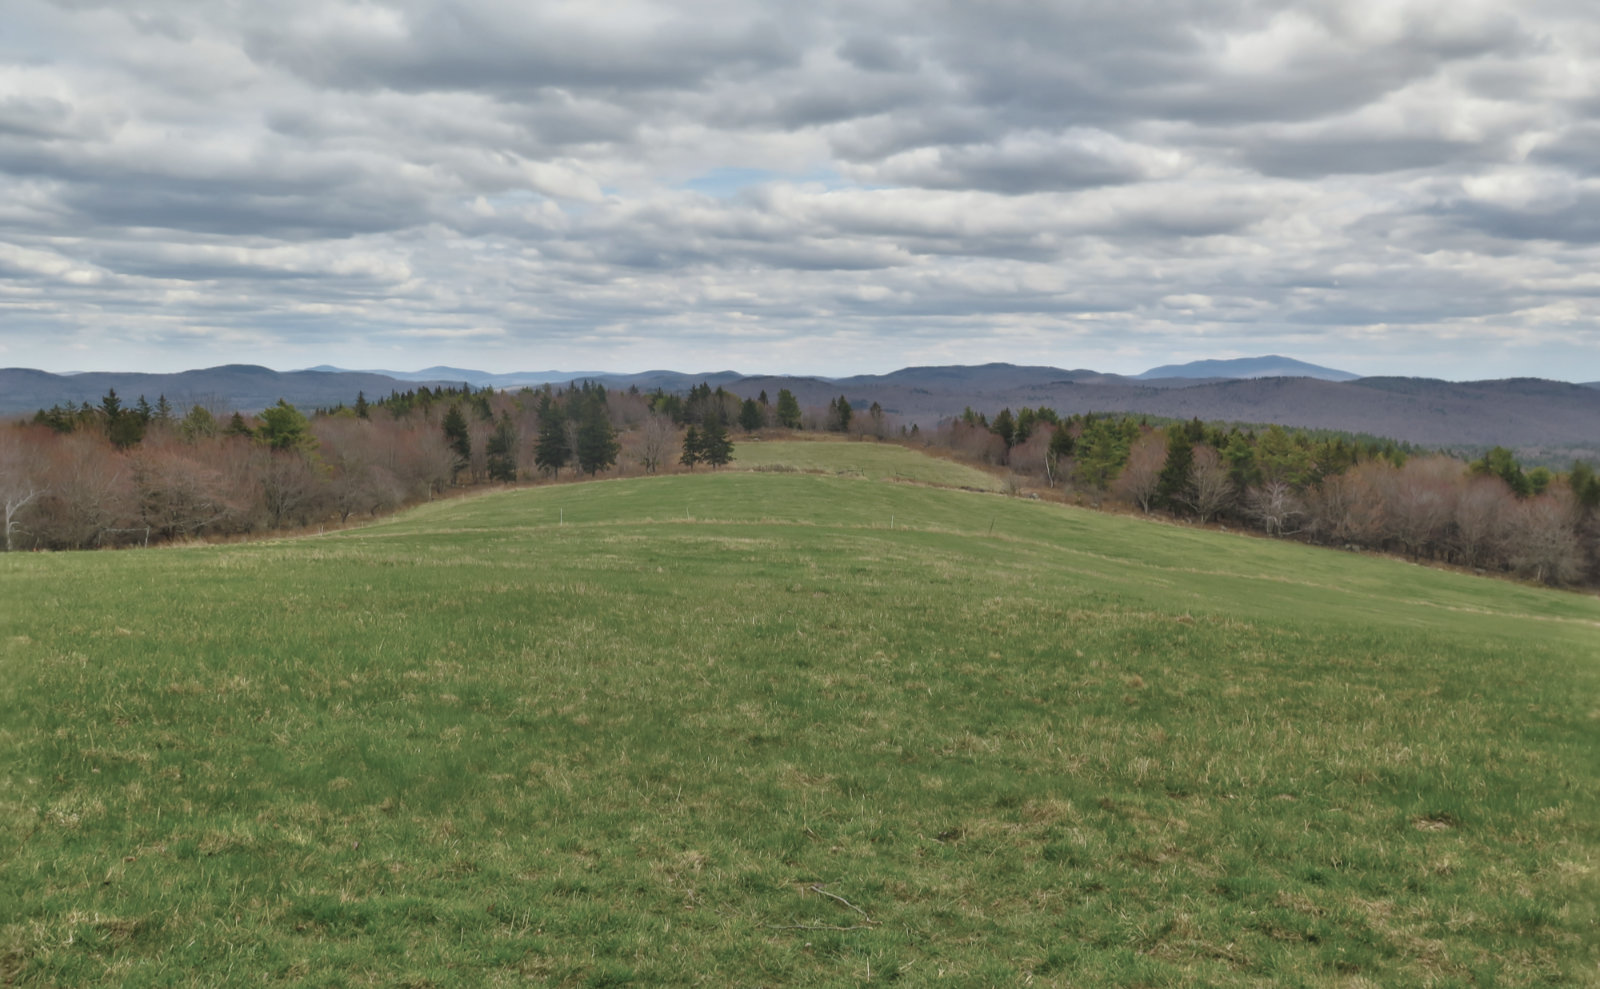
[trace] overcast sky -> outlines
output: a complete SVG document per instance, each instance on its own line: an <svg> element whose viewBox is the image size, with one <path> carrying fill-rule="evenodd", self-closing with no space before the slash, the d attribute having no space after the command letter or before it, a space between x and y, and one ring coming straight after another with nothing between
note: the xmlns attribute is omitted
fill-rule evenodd
<svg viewBox="0 0 1600 989"><path fill-rule="evenodd" d="M1292 3L1203 0L720 2L302 0L6 0L0 40L0 365L58 370L176 370L228 362L412 369L438 363L494 370L714 370L848 374L917 364L1004 361L1131 372L1178 360L1280 353L1361 373L1600 380L1600 12L1592 1L1338 0Z"/></svg>

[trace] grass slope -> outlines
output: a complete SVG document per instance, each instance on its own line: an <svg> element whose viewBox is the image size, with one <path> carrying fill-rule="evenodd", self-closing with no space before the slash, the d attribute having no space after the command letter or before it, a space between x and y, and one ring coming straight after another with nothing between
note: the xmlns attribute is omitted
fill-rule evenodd
<svg viewBox="0 0 1600 989"><path fill-rule="evenodd" d="M742 441L737 444L733 468L760 471L789 470L882 480L905 481L947 487L967 488L983 491L999 491L1001 486L997 478L979 469L953 461L926 455L898 445L867 441L827 440L770 440L766 441Z"/></svg>
<svg viewBox="0 0 1600 989"><path fill-rule="evenodd" d="M357 531L272 543L0 559L0 980L31 985L839 984L897 979L903 984L1591 985L1595 976L1599 602L1427 569L985 495L815 475L724 473L510 491L429 506Z"/></svg>

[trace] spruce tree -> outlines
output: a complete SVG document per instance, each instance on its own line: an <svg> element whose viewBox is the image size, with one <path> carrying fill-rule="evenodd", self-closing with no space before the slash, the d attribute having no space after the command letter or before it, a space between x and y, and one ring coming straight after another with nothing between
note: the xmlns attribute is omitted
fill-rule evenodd
<svg viewBox="0 0 1600 989"><path fill-rule="evenodd" d="M104 420L108 440L117 448L125 450L139 443L143 437L146 421L137 413L124 408L114 389L110 389L102 400L100 411ZM141 401L148 411L148 403Z"/></svg>
<svg viewBox="0 0 1600 989"><path fill-rule="evenodd" d="M853 408L842 394L838 399L835 411L837 426L837 431L842 432L848 431L853 415Z"/></svg>
<svg viewBox="0 0 1600 989"><path fill-rule="evenodd" d="M461 470L469 464L471 459L471 441L466 420L458 404L452 404L442 420L441 427L448 445L455 455L456 463L452 472L452 484Z"/></svg>
<svg viewBox="0 0 1600 989"><path fill-rule="evenodd" d="M762 427L764 418L761 406L751 399L745 399L741 406L739 421L741 428L751 434Z"/></svg>
<svg viewBox="0 0 1600 989"><path fill-rule="evenodd" d="M680 462L692 470L694 466L702 461L704 452L701 435L697 429L692 425L686 430Z"/></svg>
<svg viewBox="0 0 1600 989"><path fill-rule="evenodd" d="M1014 444L1016 437L1016 423L1009 406L1001 411L994 421L991 429L1003 442L1008 452Z"/></svg>
<svg viewBox="0 0 1600 989"><path fill-rule="evenodd" d="M732 460L733 445L719 416L707 418L701 438L702 461L715 468L725 465Z"/></svg>
<svg viewBox="0 0 1600 989"><path fill-rule="evenodd" d="M1167 457L1158 482L1155 503L1174 511L1178 511L1189 482L1189 475L1193 460L1194 441L1184 424L1174 424L1167 429L1168 442Z"/></svg>
<svg viewBox="0 0 1600 989"><path fill-rule="evenodd" d="M571 453L567 440L565 416L561 408L546 393L542 398L539 413L539 435L535 451L535 466L553 476L571 460Z"/></svg>
<svg viewBox="0 0 1600 989"><path fill-rule="evenodd" d="M602 392L598 397L590 396L586 402L580 423L577 444L576 457L580 470L592 475L615 464L620 448L614 429L609 420Z"/></svg>
<svg viewBox="0 0 1600 989"><path fill-rule="evenodd" d="M516 480L517 468L515 454L517 436L515 426L508 412L502 412L494 430L486 444L487 467L489 478L493 481L512 482Z"/></svg>
<svg viewBox="0 0 1600 989"><path fill-rule="evenodd" d="M785 428L794 429L799 429L802 422L802 416L800 407L796 398L788 389L780 389L778 396L776 408L776 417L779 424Z"/></svg>

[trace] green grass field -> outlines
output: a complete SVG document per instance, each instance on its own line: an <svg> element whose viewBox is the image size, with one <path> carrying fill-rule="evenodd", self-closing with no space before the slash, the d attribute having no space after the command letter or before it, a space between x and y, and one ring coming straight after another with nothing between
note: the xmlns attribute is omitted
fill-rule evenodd
<svg viewBox="0 0 1600 989"><path fill-rule="evenodd" d="M862 440L767 440L737 443L733 469L764 471L799 471L878 480L904 481L931 485L989 491L999 491L1002 485L997 477L968 465L923 454L899 445Z"/></svg>
<svg viewBox="0 0 1600 989"><path fill-rule="evenodd" d="M875 980L911 985L1594 985L1599 974L1600 600L1372 559L981 494L818 474L719 472L500 492L427 506L366 528L272 543L0 558L0 982L28 985L846 985Z"/></svg>

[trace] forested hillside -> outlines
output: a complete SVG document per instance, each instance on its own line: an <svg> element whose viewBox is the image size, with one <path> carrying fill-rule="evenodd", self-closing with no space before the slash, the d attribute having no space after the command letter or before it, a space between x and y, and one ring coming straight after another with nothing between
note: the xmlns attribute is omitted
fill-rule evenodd
<svg viewBox="0 0 1600 989"><path fill-rule="evenodd" d="M112 391L95 404L41 409L27 425L0 428L0 503L8 549L76 549L229 536L343 523L476 486L558 478L719 468L736 458L735 441L806 433L940 449L996 473L996 487L1037 496L1259 530L1268 535L1339 547L1373 549L1559 585L1600 580L1600 485L1590 461L1527 469L1503 446L1468 460L1385 438L1328 431L1241 428L1194 419L1158 424L1134 415L1064 414L1047 406L1002 409L991 418L969 408L929 430L902 421L876 402L860 409L841 393L809 406L787 388L742 399L726 388L699 384L683 394L611 391L595 383L564 389L419 388L305 413L282 399L255 417L138 398L130 405Z"/></svg>

